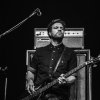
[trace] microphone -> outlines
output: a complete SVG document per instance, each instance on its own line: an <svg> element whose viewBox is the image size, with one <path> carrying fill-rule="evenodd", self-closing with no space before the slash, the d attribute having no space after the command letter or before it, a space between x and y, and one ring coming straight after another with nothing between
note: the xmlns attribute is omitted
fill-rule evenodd
<svg viewBox="0 0 100 100"><path fill-rule="evenodd" d="M36 11L38 16L41 16L42 14L39 8L38 7Z"/></svg>
<svg viewBox="0 0 100 100"><path fill-rule="evenodd" d="M7 70L7 66L3 68L1 67L0 66L0 71L6 71Z"/></svg>
<svg viewBox="0 0 100 100"><path fill-rule="evenodd" d="M32 12L32 14L28 17L32 17L35 13L36 14L39 16L43 15L42 14L39 8L37 8L37 10L36 8L34 12Z"/></svg>

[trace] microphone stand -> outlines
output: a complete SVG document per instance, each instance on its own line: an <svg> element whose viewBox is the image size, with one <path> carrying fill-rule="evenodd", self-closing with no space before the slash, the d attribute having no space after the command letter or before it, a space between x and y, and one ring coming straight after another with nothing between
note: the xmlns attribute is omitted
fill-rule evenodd
<svg viewBox="0 0 100 100"><path fill-rule="evenodd" d="M33 14L31 14L23 20L11 28L0 35L0 39L1 38L11 32L16 29L26 21L34 15L37 14L39 16L41 16L41 12L39 8L35 9L32 13ZM6 100L7 88L7 76L5 79L5 89L4 96L4 100ZM5 70L4 69L4 71L5 71Z"/></svg>
<svg viewBox="0 0 100 100"><path fill-rule="evenodd" d="M0 38L11 32L17 28L26 21L30 18L37 13L38 16L41 16L41 13L39 8L35 9L32 13L33 14L31 14L23 20L11 28L0 35ZM40 14L39 15L39 13L40 13Z"/></svg>
<svg viewBox="0 0 100 100"><path fill-rule="evenodd" d="M5 89L4 96L4 100L6 100L7 90L7 82L8 80L6 75L5 80ZM7 66L5 69L6 72L7 68ZM6 73L5 72L5 74L6 74Z"/></svg>
<svg viewBox="0 0 100 100"><path fill-rule="evenodd" d="M0 71L3 72L5 78L4 83L5 81L4 85L5 83L4 90L4 100L6 100L7 87L7 75L6 77L7 71L7 66L4 68L0 67Z"/></svg>

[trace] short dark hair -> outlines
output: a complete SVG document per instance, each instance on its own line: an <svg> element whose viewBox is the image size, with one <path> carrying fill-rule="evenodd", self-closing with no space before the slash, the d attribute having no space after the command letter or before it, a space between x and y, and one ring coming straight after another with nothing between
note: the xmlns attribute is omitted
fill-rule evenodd
<svg viewBox="0 0 100 100"><path fill-rule="evenodd" d="M63 26L65 31L66 25L66 24L63 20L59 19L54 19L56 20L52 20L48 25L47 30L48 33L51 31L52 27L53 24L56 23L61 23Z"/></svg>

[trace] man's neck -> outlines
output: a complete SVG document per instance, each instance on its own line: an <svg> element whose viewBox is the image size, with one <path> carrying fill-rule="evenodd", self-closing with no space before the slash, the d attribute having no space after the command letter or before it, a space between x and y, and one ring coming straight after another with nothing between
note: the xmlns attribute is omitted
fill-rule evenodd
<svg viewBox="0 0 100 100"><path fill-rule="evenodd" d="M51 40L51 44L54 46L58 46L58 45L62 44L62 42L58 43L60 42Z"/></svg>

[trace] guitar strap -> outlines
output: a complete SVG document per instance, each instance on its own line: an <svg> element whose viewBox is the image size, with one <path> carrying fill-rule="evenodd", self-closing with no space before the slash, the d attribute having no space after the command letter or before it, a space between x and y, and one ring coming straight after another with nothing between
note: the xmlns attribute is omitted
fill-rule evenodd
<svg viewBox="0 0 100 100"><path fill-rule="evenodd" d="M58 60L58 61L53 72L54 73L55 73L62 59L62 57L66 48L65 46L64 49L59 59Z"/></svg>

